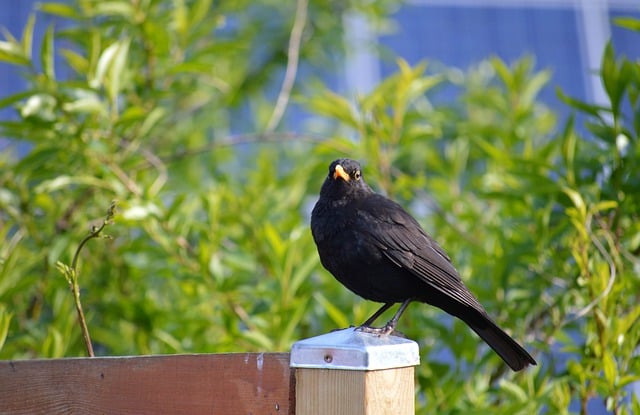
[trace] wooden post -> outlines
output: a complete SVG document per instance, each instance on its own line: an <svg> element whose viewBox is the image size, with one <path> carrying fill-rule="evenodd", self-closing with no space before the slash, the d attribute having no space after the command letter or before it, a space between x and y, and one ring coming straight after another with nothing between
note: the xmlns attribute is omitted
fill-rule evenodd
<svg viewBox="0 0 640 415"><path fill-rule="evenodd" d="M294 368L295 386L295 415L380 415L384 414L411 415L415 414L414 397L414 366L419 364L419 352L417 342L394 336L380 336L360 332L351 328L296 342L292 347L290 366Z"/></svg>

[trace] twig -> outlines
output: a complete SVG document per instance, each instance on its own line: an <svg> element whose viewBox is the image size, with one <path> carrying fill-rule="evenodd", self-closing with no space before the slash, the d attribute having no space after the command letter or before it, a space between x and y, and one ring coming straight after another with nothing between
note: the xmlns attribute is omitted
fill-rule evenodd
<svg viewBox="0 0 640 415"><path fill-rule="evenodd" d="M271 132L275 130L282 118L290 97L291 91L296 78L299 60L299 54L302 36L307 16L308 0L297 0L296 13L294 22L289 39L288 54L288 59L284 79L272 114L266 128L266 132Z"/></svg>
<svg viewBox="0 0 640 415"><path fill-rule="evenodd" d="M89 234L80 243L75 253L70 267L60 262L56 263L58 268L66 278L74 297L74 301L87 353L89 357L95 357L88 328L80 299L80 288L78 280L77 264L80 252L86 243L91 239L99 237L106 225L110 224L115 212L116 204L114 200L110 205L105 218L100 226L93 226Z"/></svg>

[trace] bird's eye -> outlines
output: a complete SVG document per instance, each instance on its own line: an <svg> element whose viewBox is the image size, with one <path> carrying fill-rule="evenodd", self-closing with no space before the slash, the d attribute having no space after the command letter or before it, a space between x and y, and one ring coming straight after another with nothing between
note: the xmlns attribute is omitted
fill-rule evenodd
<svg viewBox="0 0 640 415"><path fill-rule="evenodd" d="M361 172L358 170L356 170L353 175L356 180L359 180L361 177Z"/></svg>

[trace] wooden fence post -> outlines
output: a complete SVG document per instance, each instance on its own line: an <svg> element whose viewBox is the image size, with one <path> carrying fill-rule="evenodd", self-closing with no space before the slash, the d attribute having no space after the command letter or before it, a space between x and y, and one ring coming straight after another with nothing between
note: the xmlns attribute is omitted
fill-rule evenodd
<svg viewBox="0 0 640 415"><path fill-rule="evenodd" d="M419 365L419 350L416 342L396 336L380 336L356 331L353 327L297 342L291 347L290 364L295 376L295 415L379 415L386 414L407 415L415 413L414 396L414 366Z"/></svg>

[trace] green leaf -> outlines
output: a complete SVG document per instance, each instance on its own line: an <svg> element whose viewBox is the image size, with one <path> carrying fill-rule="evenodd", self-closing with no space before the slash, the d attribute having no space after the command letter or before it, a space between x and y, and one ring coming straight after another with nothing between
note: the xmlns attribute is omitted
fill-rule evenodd
<svg viewBox="0 0 640 415"><path fill-rule="evenodd" d="M640 305L636 305L633 309L621 318L616 321L619 326L618 332L623 335L627 334L633 325L635 325L640 317Z"/></svg>
<svg viewBox="0 0 640 415"><path fill-rule="evenodd" d="M640 412L640 401L637 394L632 392L631 397L631 413L634 414L639 414Z"/></svg>
<svg viewBox="0 0 640 415"><path fill-rule="evenodd" d="M171 26L180 37L184 38L188 32L189 27L190 23L188 19L188 10L184 0L173 0L173 9Z"/></svg>
<svg viewBox="0 0 640 415"><path fill-rule="evenodd" d="M35 95L35 91L31 90L29 90L8 96L4 98L0 99L0 108L3 108L12 105L25 99L31 96Z"/></svg>
<svg viewBox="0 0 640 415"><path fill-rule="evenodd" d="M340 121L355 129L358 129L358 122L354 113L352 103L343 97L329 90L325 90L321 95L316 98L310 99L305 102L309 108L311 110L319 115L323 115Z"/></svg>
<svg viewBox="0 0 640 415"><path fill-rule="evenodd" d="M636 31L640 31L640 19L639 19L632 17L619 17L613 19L614 24L621 27L631 30Z"/></svg>
<svg viewBox="0 0 640 415"><path fill-rule="evenodd" d="M556 87L556 93L559 99L564 102L568 105L582 112L586 113L595 117L601 118L600 115L601 112L610 113L612 109L605 107L586 103L574 98L568 96L560 89Z"/></svg>
<svg viewBox="0 0 640 415"><path fill-rule="evenodd" d="M286 321L287 322L285 327L282 331L280 338L281 339L288 343L292 343L294 341L293 336L296 328L305 315L305 312L309 310L307 310L307 305L308 301L306 298L295 305L297 306L294 310L292 315L289 315ZM288 344L280 346L290 348L292 344Z"/></svg>
<svg viewBox="0 0 640 415"><path fill-rule="evenodd" d="M629 73L621 71L623 67L618 68L613 47L610 40L605 48L602 60L601 77L606 91L611 101L611 107L614 117L618 116L622 99L624 94L624 91L629 80Z"/></svg>
<svg viewBox="0 0 640 415"><path fill-rule="evenodd" d="M538 94L542 89L548 83L552 76L550 71L544 71L537 74L526 84L524 89L521 95L521 102L527 105L531 105L534 103L535 99Z"/></svg>
<svg viewBox="0 0 640 415"><path fill-rule="evenodd" d="M134 21L135 13L136 11L132 2L125 0L105 0L103 1L95 2L94 6L93 15L96 17L102 15L113 16L117 16L129 21Z"/></svg>
<svg viewBox="0 0 640 415"><path fill-rule="evenodd" d="M75 8L68 4L48 2L38 3L38 9L45 13L54 15L66 18L74 19L78 19L80 17L77 12Z"/></svg>
<svg viewBox="0 0 640 415"><path fill-rule="evenodd" d="M126 66L130 42L130 38L112 43L102 53L98 61L94 78L90 81L90 85L94 88L104 86L107 91L111 103L115 105L122 84L124 80L124 73Z"/></svg>
<svg viewBox="0 0 640 415"><path fill-rule="evenodd" d="M41 53L41 57L42 69L44 74L47 78L51 80L55 80L55 73L54 50L54 29L53 25L49 25L44 35L42 43Z"/></svg>
<svg viewBox="0 0 640 415"><path fill-rule="evenodd" d="M313 295L314 299L319 303L327 313L332 321L336 324L337 327L349 327L349 321L348 317L322 294L316 291Z"/></svg>
<svg viewBox="0 0 640 415"><path fill-rule="evenodd" d="M75 272L73 268L72 268L66 264L60 261L56 261L55 265L57 270L62 274L67 282L67 283L72 284L73 282L76 278L77 277Z"/></svg>
<svg viewBox="0 0 640 415"><path fill-rule="evenodd" d="M612 209L616 209L619 206L617 201L609 200L603 200L599 202L598 202L591 207L592 212L600 212Z"/></svg>
<svg viewBox="0 0 640 415"><path fill-rule="evenodd" d="M189 24L194 27L201 22L206 18L208 13L211 9L211 5L214 0L197 0L194 4L190 6Z"/></svg>
<svg viewBox="0 0 640 415"><path fill-rule="evenodd" d="M0 60L7 63L12 64L23 66L29 66L31 62L29 58L25 55L22 47L18 43L10 41L0 41Z"/></svg>
<svg viewBox="0 0 640 415"><path fill-rule="evenodd" d="M264 350L274 350L274 343L272 339L266 334L260 331L254 330L248 330L241 333L242 337L243 337L251 342L261 349Z"/></svg>
<svg viewBox="0 0 640 415"><path fill-rule="evenodd" d="M577 145L577 136L574 129L575 116L571 115L566 124L562 136L562 154L566 168L567 178L567 182L571 185L575 185L575 170L574 163Z"/></svg>
<svg viewBox="0 0 640 415"><path fill-rule="evenodd" d="M60 190L67 187L80 184L82 185L98 187L107 189L111 189L108 183L95 177L89 176L74 176L60 175L53 179L44 181L34 188L34 193L48 193Z"/></svg>
<svg viewBox="0 0 640 415"><path fill-rule="evenodd" d="M65 59L68 65L80 75L86 75L89 69L89 63L87 59L83 56L73 50L69 49L63 49L59 52Z"/></svg>
<svg viewBox="0 0 640 415"><path fill-rule="evenodd" d="M31 14L23 30L21 42L22 44L22 48L24 56L31 61L32 53L32 46L33 36L35 21L35 14Z"/></svg>
<svg viewBox="0 0 640 415"><path fill-rule="evenodd" d="M83 114L106 114L107 110L103 102L99 98L96 94L91 93L83 94L83 95L72 101L64 103L62 107L64 111L70 113Z"/></svg>
<svg viewBox="0 0 640 415"><path fill-rule="evenodd" d="M504 62L504 61L496 57L490 59L493 68L496 72L501 81L503 82L507 90L514 90L515 88L514 79L512 74L508 66Z"/></svg>
<svg viewBox="0 0 640 415"><path fill-rule="evenodd" d="M612 353L609 351L604 351L602 358L602 362L605 381L606 381L611 389L615 388L616 380L618 371L617 370L617 364L614 358Z"/></svg>
<svg viewBox="0 0 640 415"><path fill-rule="evenodd" d="M141 221L150 217L157 217L161 216L162 210L155 204L149 201L150 202L141 202L131 203L126 209L121 212L121 217L126 220L133 221Z"/></svg>
<svg viewBox="0 0 640 415"><path fill-rule="evenodd" d="M118 42L114 42L106 48L104 50L100 55L97 62L94 77L89 81L90 86L97 89L103 87L106 78L110 67L112 64L115 55L120 45Z"/></svg>
<svg viewBox="0 0 640 415"><path fill-rule="evenodd" d="M147 136L152 129L161 119L165 117L166 113L165 108L157 107L148 113L142 124L139 129L138 134L141 138Z"/></svg>
<svg viewBox="0 0 640 415"><path fill-rule="evenodd" d="M601 65L601 75L606 91L611 99L613 86L617 80L617 70L615 58L615 53L612 45L610 41L608 41L603 54Z"/></svg>
<svg viewBox="0 0 640 415"><path fill-rule="evenodd" d="M110 69L109 78L109 83L107 89L112 100L115 103L124 80L124 72L126 68L128 54L129 50L130 40L126 39L120 43L114 56L113 63Z"/></svg>
<svg viewBox="0 0 640 415"><path fill-rule="evenodd" d="M631 373L633 374L625 375L621 376L619 381L617 384L618 387L623 388L633 383L640 381L640 376L639 374Z"/></svg>
<svg viewBox="0 0 640 415"><path fill-rule="evenodd" d="M563 185L562 190L571 200L573 204L576 208L580 214L580 218L581 222L586 219L587 213L587 208L583 198L581 194L577 191L568 187L564 186Z"/></svg>
<svg viewBox="0 0 640 415"><path fill-rule="evenodd" d="M13 314L7 311L5 306L0 304L0 350L2 349L5 343L8 334L11 321Z"/></svg>
<svg viewBox="0 0 640 415"><path fill-rule="evenodd" d="M502 389L518 402L525 402L529 399L527 393L518 385L506 379L502 379L500 382L500 388Z"/></svg>
<svg viewBox="0 0 640 415"><path fill-rule="evenodd" d="M297 293L299 289L303 282L307 280L314 269L318 265L319 261L319 257L316 255L309 255L302 263L298 264L291 278L289 289L293 294Z"/></svg>
<svg viewBox="0 0 640 415"><path fill-rule="evenodd" d="M179 339L178 339L170 333L164 330L158 328L154 328L153 333L154 337L170 347L174 353L180 353L184 351Z"/></svg>

